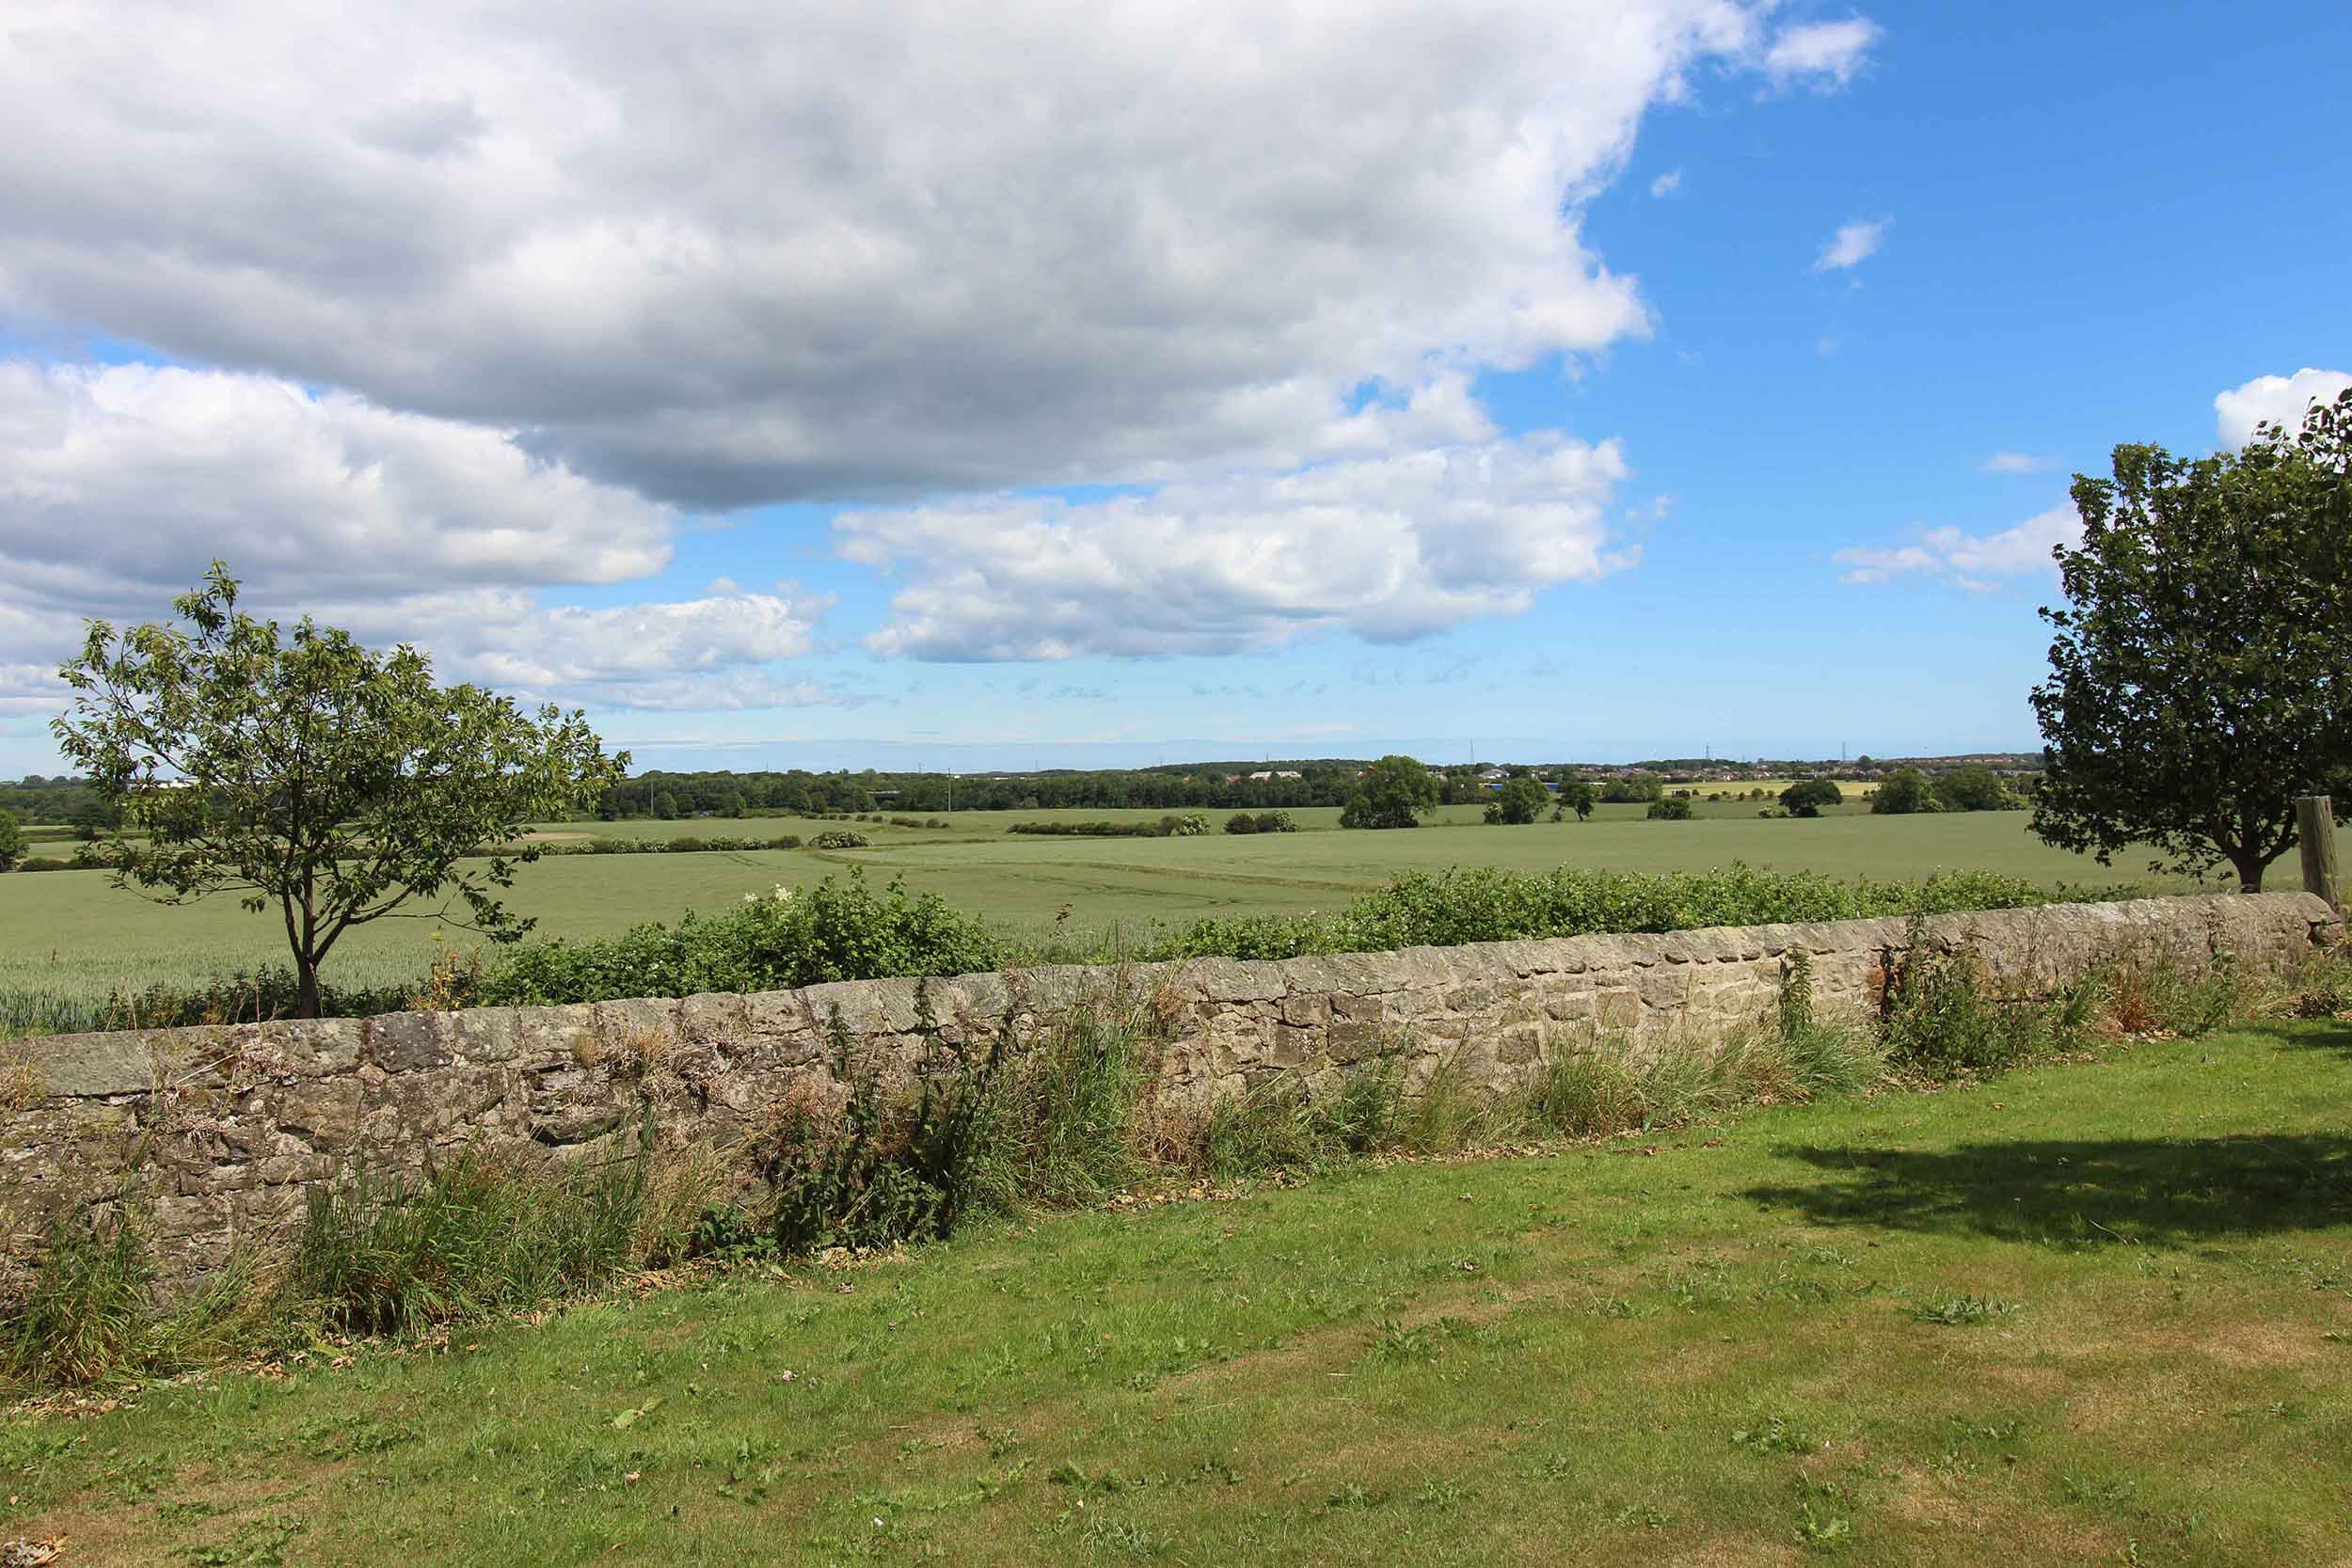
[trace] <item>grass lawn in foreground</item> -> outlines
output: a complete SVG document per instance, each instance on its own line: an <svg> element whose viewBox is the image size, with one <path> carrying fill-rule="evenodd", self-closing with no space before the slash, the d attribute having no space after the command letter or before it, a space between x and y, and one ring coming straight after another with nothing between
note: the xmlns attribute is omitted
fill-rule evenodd
<svg viewBox="0 0 2352 1568"><path fill-rule="evenodd" d="M1845 1101L1535 1157L1365 1168L1223 1200L993 1223L890 1264L756 1275L458 1336L453 1349L155 1388L100 1418L15 1418L0 1428L1 1538L68 1536L66 1564L614 1563L1751 1564L2345 1563L2352 1538L2352 1025L2285 1025L2133 1048L1937 1093Z"/></svg>
<svg viewBox="0 0 2352 1568"><path fill-rule="evenodd" d="M690 907L714 911L778 883L805 887L854 863L881 879L902 873L912 886L1009 927L1044 927L1063 912L1082 931L1189 920L1204 914L1330 911L1404 872L1481 864L1540 872L1560 865L1651 872L1712 870L1740 860L1763 867L1903 879L1958 868L2022 876L2047 885L2143 881L2144 864L2127 856L2110 870L2032 839L2023 812L1876 817L1856 810L1814 820L1765 820L1727 809L1686 822L1644 821L1640 806L1602 806L1592 822L1484 827L1474 807L1444 807L1438 821L1416 831L1341 832L1335 811L1293 813L1308 830L1289 834L1099 839L1010 835L1009 821L1104 817L1156 820L1161 813L956 813L943 831L849 823L873 840L869 849L550 857L519 871L509 907L540 922L536 936L607 937L643 920L674 920ZM155 983L196 984L237 968L287 961L277 912L247 914L229 897L171 909L110 887L103 872L53 872L0 876L0 991L40 990L94 998ZM431 963L436 921L393 918L352 930L328 959L328 980L352 985L412 981ZM771 837L842 826L794 818L567 824L551 831L583 835ZM2184 891L2189 884L2177 879L2143 882L2150 891Z"/></svg>

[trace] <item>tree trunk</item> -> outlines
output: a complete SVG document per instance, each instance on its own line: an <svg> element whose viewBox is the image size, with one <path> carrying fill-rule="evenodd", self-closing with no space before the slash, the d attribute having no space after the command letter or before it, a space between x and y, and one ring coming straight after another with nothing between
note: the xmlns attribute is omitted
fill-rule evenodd
<svg viewBox="0 0 2352 1568"><path fill-rule="evenodd" d="M296 959L298 977L298 1017L305 1019L318 1019L321 1015L321 1006L317 962L310 957L298 955Z"/></svg>
<svg viewBox="0 0 2352 1568"><path fill-rule="evenodd" d="M2265 867L2265 863L2249 853L2233 853L2230 857L2239 875L2241 894L2258 894L2262 891Z"/></svg>

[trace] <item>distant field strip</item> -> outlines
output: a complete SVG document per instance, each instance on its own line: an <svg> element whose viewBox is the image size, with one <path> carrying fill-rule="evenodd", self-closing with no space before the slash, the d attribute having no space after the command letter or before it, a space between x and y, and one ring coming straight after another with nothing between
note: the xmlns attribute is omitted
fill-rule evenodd
<svg viewBox="0 0 2352 1568"><path fill-rule="evenodd" d="M1326 911L1404 873L1479 864L1538 873L1565 864L1601 871L1708 871L1740 860L1758 867L1883 879L1921 878L1941 870L1980 870L2025 878L2044 886L2129 884L2147 892L2189 891L2185 879L2153 879L2128 858L2110 870L2031 839L2024 812L1880 817L1854 807L1813 821L1766 819L1711 803L1692 822L1646 822L1636 805L1602 806L1591 822L1485 827L1477 806L1444 807L1430 825L1409 832L1339 832L1336 809L1296 810L1301 832L1169 838L1015 838L1003 832L1009 819L1158 820L1159 811L947 815L944 830L852 822L874 845L856 851L769 850L635 855L554 855L520 870L508 902L546 937L611 937L644 920L674 920L690 908L712 912L776 886L805 887L854 866L878 879L897 878L1006 927L1036 930L1064 920L1090 931L1213 914ZM111 888L103 871L0 875L0 990L97 996L159 982L184 984L285 958L276 914L248 915L225 897L171 909ZM457 921L426 914L355 928L328 959L328 977L352 985L406 982L421 974L436 953L435 934L461 948L476 942ZM774 818L548 824L549 831L604 837L808 836L841 823Z"/></svg>

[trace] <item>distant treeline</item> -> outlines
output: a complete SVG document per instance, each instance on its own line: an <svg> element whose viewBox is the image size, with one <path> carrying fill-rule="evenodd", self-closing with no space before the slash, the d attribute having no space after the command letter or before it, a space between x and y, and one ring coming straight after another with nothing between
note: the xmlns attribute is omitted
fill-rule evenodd
<svg viewBox="0 0 2352 1568"><path fill-rule="evenodd" d="M800 816L885 811L927 815L948 811L1200 811L1343 805L1355 790L1360 762L1326 761L1204 767L1188 771L1130 770L954 776L939 773L856 772L655 772L633 778L607 791L596 813L605 818Z"/></svg>
<svg viewBox="0 0 2352 1568"><path fill-rule="evenodd" d="M48 778L35 773L16 782L0 781L0 810L9 813L21 825L70 826L92 837L115 825L119 816L103 804L87 782L72 777Z"/></svg>
<svg viewBox="0 0 2352 1568"><path fill-rule="evenodd" d="M835 816L892 812L928 815L948 811L1252 811L1344 805L1355 793L1365 759L1326 758L1193 763L1136 769L1064 770L954 775L934 772L650 771L606 790L594 811L600 819ZM1657 759L1629 766L1558 762L1515 766L1507 771L1551 780L1568 774L1601 780L1638 769L1675 784L1738 773L1868 775L1904 764L1933 773L1973 762L2006 770L2039 767L2032 752L1966 757L1732 763L1720 758ZM15 783L0 782L0 807L27 826L66 826L93 838L115 821L84 780L33 775ZM1488 796L1479 765L1433 765L1445 802L1478 803Z"/></svg>

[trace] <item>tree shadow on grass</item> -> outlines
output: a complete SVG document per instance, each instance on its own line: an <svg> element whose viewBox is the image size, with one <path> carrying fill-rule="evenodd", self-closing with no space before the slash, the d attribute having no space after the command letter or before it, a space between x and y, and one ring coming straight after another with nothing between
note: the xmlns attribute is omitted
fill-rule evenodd
<svg viewBox="0 0 2352 1568"><path fill-rule="evenodd" d="M2270 1038L2282 1047L2332 1051L2352 1058L2352 1022L2341 1018L2306 1021L2283 1021L2239 1027L2235 1032Z"/></svg>
<svg viewBox="0 0 2352 1568"><path fill-rule="evenodd" d="M1816 1225L1851 1225L2059 1243L2122 1241L2177 1247L2216 1240L2333 1227L2352 1228L2352 1132L2327 1132L2158 1139L2091 1138L1981 1142L1931 1151L1860 1147L1835 1148L1783 1146L1774 1152L1816 1167L1823 1176L1811 1183L1754 1186L1742 1195L1764 1208L1795 1212ZM2285 1046L2352 1053L2352 1026L2337 1023L2265 1029Z"/></svg>
<svg viewBox="0 0 2352 1568"><path fill-rule="evenodd" d="M2306 1133L2161 1140L2095 1139L1979 1143L1934 1151L1860 1148L1836 1149L1785 1147L1775 1152L1819 1167L1825 1179L1809 1184L1753 1187L1742 1196L1771 1210L1793 1210L1816 1225L1853 1225L2042 1242L2123 1241L2180 1247L2212 1240L2352 1226L2352 1135Z"/></svg>

